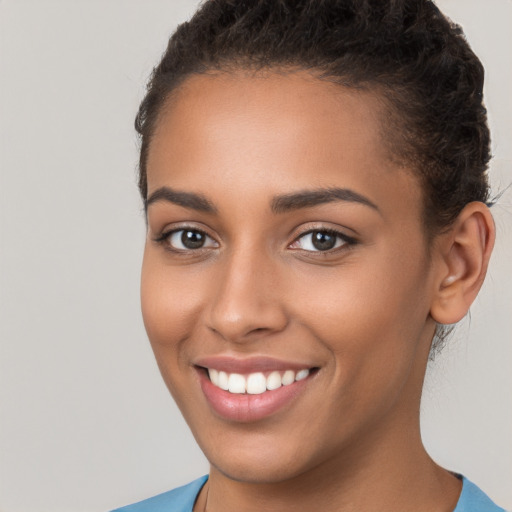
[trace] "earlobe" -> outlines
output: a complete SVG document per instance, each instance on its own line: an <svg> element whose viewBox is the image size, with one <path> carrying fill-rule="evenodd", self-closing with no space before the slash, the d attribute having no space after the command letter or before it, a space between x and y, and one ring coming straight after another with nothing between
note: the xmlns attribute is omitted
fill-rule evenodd
<svg viewBox="0 0 512 512"><path fill-rule="evenodd" d="M495 234L495 225L491 214L487 206L480 202L471 202L463 209L449 231L441 236L439 242L440 259L434 285L435 291L430 313L433 319L440 324L454 324L461 320L466 314L477 295L483 283L494 244Z"/></svg>

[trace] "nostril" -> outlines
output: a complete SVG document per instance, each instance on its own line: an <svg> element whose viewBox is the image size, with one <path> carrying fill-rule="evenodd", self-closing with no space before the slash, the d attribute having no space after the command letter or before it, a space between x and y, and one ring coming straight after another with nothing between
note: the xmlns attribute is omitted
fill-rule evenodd
<svg viewBox="0 0 512 512"><path fill-rule="evenodd" d="M256 328L251 332L255 333L258 333L267 331L267 328L259 327L261 328Z"/></svg>

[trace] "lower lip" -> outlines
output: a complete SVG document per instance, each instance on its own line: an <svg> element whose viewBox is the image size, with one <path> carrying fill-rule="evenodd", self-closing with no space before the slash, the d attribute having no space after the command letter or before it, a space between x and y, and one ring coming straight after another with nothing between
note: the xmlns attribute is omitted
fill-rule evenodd
<svg viewBox="0 0 512 512"><path fill-rule="evenodd" d="M280 388L255 395L247 394L234 394L224 390L212 384L204 371L199 370L201 388L207 400L214 411L220 416L225 419L238 422L252 422L261 420L275 413L284 408L294 400L305 388L310 379L308 378L298 381L286 386L281 386Z"/></svg>

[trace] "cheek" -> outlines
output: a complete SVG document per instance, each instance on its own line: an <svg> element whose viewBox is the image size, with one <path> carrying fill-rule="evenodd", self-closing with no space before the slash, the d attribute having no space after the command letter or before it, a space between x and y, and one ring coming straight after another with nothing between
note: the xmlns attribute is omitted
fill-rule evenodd
<svg viewBox="0 0 512 512"><path fill-rule="evenodd" d="M308 322L327 335L331 333L335 338L337 332L344 334L343 338L347 341L361 337L368 338L371 332L375 335L375 339L366 339L368 343L378 342L379 338L385 337L387 333L405 334L403 330L419 328L428 313L428 303L426 293L421 293L426 283L426 279L422 272L415 268L408 269L403 265L380 259L363 265L355 264L321 274L317 271L308 275L304 273L296 282L301 284L290 294L299 299L302 314L310 318ZM342 343L339 348L343 349Z"/></svg>
<svg viewBox="0 0 512 512"><path fill-rule="evenodd" d="M338 269L331 275L327 272L322 276L301 276L301 290L295 290L293 296L301 298L301 314L304 324L309 326L315 337L321 341L333 355L338 376L345 383L353 383L362 389L369 385L386 386L396 385L396 380L404 379L412 363L428 317L428 297L426 291L428 269L417 264L420 256L404 255L400 257L391 253L379 253L373 260L359 261Z"/></svg>
<svg viewBox="0 0 512 512"><path fill-rule="evenodd" d="M141 280L141 304L144 323L148 337L155 355L156 360L164 378L169 386L169 379L175 374L172 370L179 366L183 355L183 349L186 345L185 341L189 335L194 322L194 316L193 311L197 309L197 295L189 291L194 290L194 286L188 286L180 280L180 269L168 266L152 253L150 249L146 249L143 262Z"/></svg>
<svg viewBox="0 0 512 512"><path fill-rule="evenodd" d="M195 308L196 297L186 292L191 288L180 280L180 270L169 266L162 262L161 258L146 249L143 262L141 280L141 302L143 319L147 334L160 372L166 385L179 407L183 410L187 404L186 398L189 392L186 378L191 370L186 361L187 340L193 327L194 317L191 313Z"/></svg>

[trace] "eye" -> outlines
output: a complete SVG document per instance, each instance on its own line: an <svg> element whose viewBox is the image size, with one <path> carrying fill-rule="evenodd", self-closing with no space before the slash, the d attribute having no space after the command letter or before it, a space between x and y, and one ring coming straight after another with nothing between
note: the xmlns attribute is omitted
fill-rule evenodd
<svg viewBox="0 0 512 512"><path fill-rule="evenodd" d="M202 231L197 229L184 228L165 233L160 238L155 241L159 242L166 243L170 249L178 251L188 251L214 247L218 247L218 243Z"/></svg>
<svg viewBox="0 0 512 512"><path fill-rule="evenodd" d="M355 241L343 234L332 230L321 229L309 231L297 238L290 247L293 249L298 249L306 251L319 252L324 252L339 248L347 244L353 244Z"/></svg>

